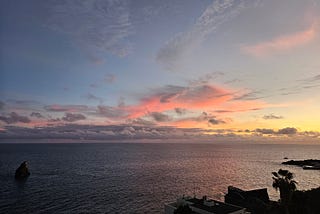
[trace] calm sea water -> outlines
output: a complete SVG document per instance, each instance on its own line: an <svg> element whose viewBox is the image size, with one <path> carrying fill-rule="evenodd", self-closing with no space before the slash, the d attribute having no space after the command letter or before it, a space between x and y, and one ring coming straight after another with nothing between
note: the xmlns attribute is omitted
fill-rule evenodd
<svg viewBox="0 0 320 214"><path fill-rule="evenodd" d="M181 195L206 195L222 200L228 185L233 185L243 189L260 188L267 187L270 195L274 199L278 199L278 193L271 188L272 180L271 172L276 171L280 168L285 168L295 173L295 177L299 184L298 189L308 189L320 186L320 171L305 171L298 167L280 165L284 157L291 159L320 159L320 145L257 145L185 144L91 144L0 144L0 213L163 213L164 203L176 200ZM14 171L23 160L29 160L31 175L25 183L17 183L14 179Z"/></svg>

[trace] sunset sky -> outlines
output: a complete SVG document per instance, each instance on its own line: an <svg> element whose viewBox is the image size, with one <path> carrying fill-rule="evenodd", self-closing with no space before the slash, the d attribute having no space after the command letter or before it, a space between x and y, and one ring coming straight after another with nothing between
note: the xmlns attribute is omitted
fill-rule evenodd
<svg viewBox="0 0 320 214"><path fill-rule="evenodd" d="M320 142L320 0L136 0L48 1L36 0L21 1L1 0L0 5L0 139L17 138L116 140L157 140L161 139L215 142L232 142L236 141L255 142L287 142L316 143Z"/></svg>

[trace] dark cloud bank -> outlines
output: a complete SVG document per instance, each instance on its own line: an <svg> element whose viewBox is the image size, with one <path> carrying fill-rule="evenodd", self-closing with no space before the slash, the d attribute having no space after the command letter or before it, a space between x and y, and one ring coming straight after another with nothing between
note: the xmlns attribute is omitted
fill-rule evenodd
<svg viewBox="0 0 320 214"><path fill-rule="evenodd" d="M287 128L280 129L277 131L276 131L272 129L257 129L254 131L261 134L272 135L293 135L298 133L298 130L296 128L290 127L285 127Z"/></svg>
<svg viewBox="0 0 320 214"><path fill-rule="evenodd" d="M171 127L149 127L145 126L125 125L110 125L106 126L90 125L66 124L59 126L53 126L33 128L22 127L12 126L7 126L4 131L0 131L0 139L60 139L77 139L100 140L112 140L135 139L161 139L176 138L199 135L201 131L200 129L179 129Z"/></svg>
<svg viewBox="0 0 320 214"><path fill-rule="evenodd" d="M106 126L90 125L66 124L59 126L52 126L32 128L12 126L6 126L4 130L0 130L0 139L19 139L23 140L34 139L52 139L75 140L75 142L79 142L79 140L96 140L106 142L129 142L133 141L142 142L157 140L161 142L192 142L196 143L207 142L219 142L223 143L242 142L268 142L272 143L281 142L289 143L296 142L314 143L319 142L320 136L320 132L299 132L296 128L288 127L279 130L267 129L243 130L233 131L235 130L226 129L206 130L195 128L178 128L166 126L161 127L157 126L121 125L104 125Z"/></svg>
<svg viewBox="0 0 320 214"><path fill-rule="evenodd" d="M30 123L31 121L28 117L24 116L22 116L16 113L17 112L12 112L7 116L0 116L0 121L2 121L8 124L12 124L20 122L23 123Z"/></svg>

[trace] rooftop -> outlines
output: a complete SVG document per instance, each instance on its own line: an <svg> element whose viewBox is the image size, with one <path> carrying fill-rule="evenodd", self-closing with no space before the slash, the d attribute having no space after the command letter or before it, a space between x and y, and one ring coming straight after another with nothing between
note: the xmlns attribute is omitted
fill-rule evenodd
<svg viewBox="0 0 320 214"><path fill-rule="evenodd" d="M204 199L192 198L187 201L194 203L191 206L207 211L211 213L218 214L226 214L235 212L240 210L244 210L244 208L237 206L214 200L207 200L207 202L212 202L212 206L207 206Z"/></svg>
<svg viewBox="0 0 320 214"><path fill-rule="evenodd" d="M232 186L229 186L228 189L227 197L232 195L243 198L243 199L250 198L256 198L266 203L268 203L270 199L267 190L267 188L258 189L250 190L246 191Z"/></svg>
<svg viewBox="0 0 320 214"><path fill-rule="evenodd" d="M234 205L229 204L215 200L209 199L205 196L201 199L197 198L186 197L178 199L177 202L169 204L166 205L168 211L165 213L168 214L174 213L174 209L175 210L180 206L188 205L192 211L192 213L201 214L205 213L208 214L220 214L241 213L246 213L246 209L242 207Z"/></svg>

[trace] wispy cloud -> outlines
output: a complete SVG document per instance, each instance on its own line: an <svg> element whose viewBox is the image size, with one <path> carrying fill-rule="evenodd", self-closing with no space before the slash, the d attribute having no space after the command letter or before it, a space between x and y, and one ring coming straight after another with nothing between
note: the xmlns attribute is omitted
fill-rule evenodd
<svg viewBox="0 0 320 214"><path fill-rule="evenodd" d="M75 122L81 120L85 120L86 118L84 115L80 114L66 113L64 117L62 117L62 120L68 122Z"/></svg>
<svg viewBox="0 0 320 214"><path fill-rule="evenodd" d="M207 7L190 30L184 33L179 34L167 42L159 51L157 55L157 61L164 65L167 69L172 70L176 69L177 64L181 58L197 47L205 41L209 35L216 31L219 26L237 15L244 9L252 6L259 2L258 0L255 1L251 0L218 0L214 2Z"/></svg>
<svg viewBox="0 0 320 214"><path fill-rule="evenodd" d="M110 73L106 73L108 74L104 74L106 75L97 81L94 81L96 82L90 84L89 86L92 88L97 88L107 84L108 85L114 83L116 79L116 75Z"/></svg>
<svg viewBox="0 0 320 214"><path fill-rule="evenodd" d="M51 105L44 106L45 111L58 112L81 112L85 111L89 109L89 107L85 105L63 105L55 104Z"/></svg>
<svg viewBox="0 0 320 214"><path fill-rule="evenodd" d="M246 90L244 91L239 91L234 98L234 100L256 100L261 99L267 97L267 95L264 95L263 91L256 91Z"/></svg>
<svg viewBox="0 0 320 214"><path fill-rule="evenodd" d="M47 8L49 8L49 12L47 22L47 26L52 29L67 34L79 46L85 49L90 59L97 64L104 60L99 55L100 52L105 52L120 56L124 56L131 52L131 48L130 44L127 40L128 36L132 33L132 25L130 21L129 5L128 1L109 0L103 1L99 0L85 1L80 1L73 0L69 1L57 1L47 2Z"/></svg>
<svg viewBox="0 0 320 214"><path fill-rule="evenodd" d="M27 116L23 116L18 114L19 113L13 112L12 112L7 116L0 116L0 121L2 121L8 124L23 123L30 123L31 121Z"/></svg>
<svg viewBox="0 0 320 214"><path fill-rule="evenodd" d="M171 120L171 118L167 115L163 113L157 112L152 112L148 115L151 117L157 122L167 122Z"/></svg>
<svg viewBox="0 0 320 214"><path fill-rule="evenodd" d="M313 79L311 80L316 81L320 81L320 75L317 75L311 78Z"/></svg>
<svg viewBox="0 0 320 214"><path fill-rule="evenodd" d="M264 101L256 100L233 100L229 102L226 102L222 105L215 109L218 109L213 111L216 113L225 114L244 112L255 111L270 107L274 107L273 105L265 103Z"/></svg>
<svg viewBox="0 0 320 214"><path fill-rule="evenodd" d="M177 119L177 120L173 122L174 125L181 128L186 128L197 127L206 128L212 126L224 124L230 122L230 119L226 120L225 119L217 118L217 116L211 114L206 112L202 112L200 115L192 117L186 117L181 119Z"/></svg>
<svg viewBox="0 0 320 214"><path fill-rule="evenodd" d="M91 101L98 101L101 105L103 103L103 99L100 97L98 97L91 93L87 93L89 94L84 95L85 98Z"/></svg>
<svg viewBox="0 0 320 214"><path fill-rule="evenodd" d="M214 80L218 79L220 77L224 76L224 73L222 72L212 72L210 73L209 73L203 76L201 76L197 79L193 80L189 80L189 84L193 86L200 85L209 84Z"/></svg>
<svg viewBox="0 0 320 214"><path fill-rule="evenodd" d="M314 89L320 87L320 75L317 75L313 76L296 80L296 84L290 87L284 87L273 91L273 94L285 96L290 95L304 93L305 91Z"/></svg>
<svg viewBox="0 0 320 214"><path fill-rule="evenodd" d="M61 122L61 119L59 118L50 118L48 121L49 124L54 123Z"/></svg>
<svg viewBox="0 0 320 214"><path fill-rule="evenodd" d="M5 104L4 102L0 101L0 110L2 110L4 108Z"/></svg>
<svg viewBox="0 0 320 214"><path fill-rule="evenodd" d="M317 75L307 78L300 80L298 81L301 81L305 83L315 83L320 82L320 74L318 75Z"/></svg>
<svg viewBox="0 0 320 214"><path fill-rule="evenodd" d="M174 109L175 111L178 115L182 115L186 114L187 110L182 108L176 108Z"/></svg>
<svg viewBox="0 0 320 214"><path fill-rule="evenodd" d="M305 79L298 81L304 83L301 86L300 92L302 88L303 89L309 89L316 88L320 87L320 75L316 75L314 76L309 78L305 78Z"/></svg>
<svg viewBox="0 0 320 214"><path fill-rule="evenodd" d="M128 113L126 110L121 107L117 107L103 105L99 105L98 107L97 105L97 110L96 115L106 117L110 119L115 119L119 120L124 119L127 117Z"/></svg>
<svg viewBox="0 0 320 214"><path fill-rule="evenodd" d="M106 74L105 78L104 79L104 80L107 84L108 82L109 84L114 82L116 78L114 74Z"/></svg>
<svg viewBox="0 0 320 214"><path fill-rule="evenodd" d="M44 117L41 113L37 112L32 112L30 115L30 117L40 118L44 118Z"/></svg>
<svg viewBox="0 0 320 214"><path fill-rule="evenodd" d="M41 104L37 101L33 100L28 100L12 99L8 99L5 101L9 104L17 105L30 106L38 105Z"/></svg>
<svg viewBox="0 0 320 214"><path fill-rule="evenodd" d="M148 126L148 127L152 126L156 126L157 124L156 122L147 120L141 118L138 118L134 119L130 119L126 120L126 124L129 124L135 126Z"/></svg>
<svg viewBox="0 0 320 214"><path fill-rule="evenodd" d="M310 27L305 30L287 35L281 36L274 38L269 41L265 41L257 44L251 45L247 45L242 47L243 51L246 53L256 57L262 57L266 56L280 52L294 49L294 48L305 45L309 43L315 39L317 32L316 24L312 24Z"/></svg>
<svg viewBox="0 0 320 214"><path fill-rule="evenodd" d="M285 117L281 116L279 116L272 114L268 114L270 115L265 115L264 114L263 119L268 120L278 119L282 119Z"/></svg>
<svg viewBox="0 0 320 214"><path fill-rule="evenodd" d="M212 125L224 124L227 123L223 120L218 119L214 118L212 118L207 121Z"/></svg>

